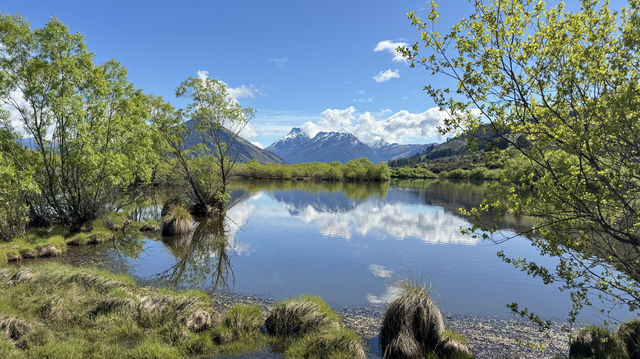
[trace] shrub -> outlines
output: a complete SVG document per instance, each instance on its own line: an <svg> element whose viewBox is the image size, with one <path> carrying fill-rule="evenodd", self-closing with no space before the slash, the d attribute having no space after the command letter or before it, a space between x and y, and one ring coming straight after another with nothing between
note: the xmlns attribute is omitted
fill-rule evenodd
<svg viewBox="0 0 640 359"><path fill-rule="evenodd" d="M569 357L573 359L588 358L614 359L626 357L622 343L619 338L606 328L594 326L589 326L580 330L576 337L570 344Z"/></svg>
<svg viewBox="0 0 640 359"><path fill-rule="evenodd" d="M214 340L220 344L226 344L238 339L243 339L254 338L260 335L263 327L263 320L260 308L256 305L252 306L236 304L229 311L225 316L221 325L214 331Z"/></svg>
<svg viewBox="0 0 640 359"><path fill-rule="evenodd" d="M465 344L460 341L458 336L445 331L444 324L440 311L435 304L429 297L425 288L405 283L403 294L391 303L383 319L380 340L383 356L388 359L403 358L419 358L432 356L450 358L467 358L471 356Z"/></svg>
<svg viewBox="0 0 640 359"><path fill-rule="evenodd" d="M618 331L618 336L621 340L625 347L630 359L640 359L640 320L636 319L629 322L623 323L620 327Z"/></svg>
<svg viewBox="0 0 640 359"><path fill-rule="evenodd" d="M192 230L193 219L187 207L183 204L167 204L163 210L162 223L163 221L162 234L165 235L175 235L188 233Z"/></svg>
<svg viewBox="0 0 640 359"><path fill-rule="evenodd" d="M323 327L327 327L337 329L341 328L341 320L320 297L304 296L281 302L274 307L267 318L265 323L268 334L279 336L291 336L298 337Z"/></svg>

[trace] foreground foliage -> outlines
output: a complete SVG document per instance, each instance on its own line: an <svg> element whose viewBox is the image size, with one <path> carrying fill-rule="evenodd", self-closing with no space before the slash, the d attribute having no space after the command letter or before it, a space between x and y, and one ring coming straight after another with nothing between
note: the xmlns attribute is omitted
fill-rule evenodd
<svg viewBox="0 0 640 359"><path fill-rule="evenodd" d="M128 81L126 69L114 59L99 65L93 63L93 54L87 50L84 37L79 34L72 34L66 26L54 18L41 28L32 30L30 24L20 16L0 15L0 42L3 46L0 58L0 103L19 114L20 128L33 142L28 145L33 151L13 152L2 149L3 160L10 160L17 169L29 169L39 190L39 195L27 196L24 206L28 204L32 220L41 223L62 223L70 227L76 227L113 209L116 200L132 183L149 181L157 155L153 149L150 129L145 120L149 117L144 95ZM11 123L2 123L3 129L13 130Z"/></svg>
<svg viewBox="0 0 640 359"><path fill-rule="evenodd" d="M214 326L218 313L210 306L211 300L206 294L194 291L182 292L137 287L129 277L114 275L103 271L52 264L36 264L20 269L0 269L0 357L41 357L98 358L109 357L138 358L142 357L167 358L207 355L260 349L266 342L261 332L252 327L234 327L239 336L225 345L216 344L214 339L220 330ZM235 316L236 308L226 316Z"/></svg>
<svg viewBox="0 0 640 359"><path fill-rule="evenodd" d="M424 66L432 74L444 75L454 83L451 87L438 88L431 85L424 87L438 106L450 113L442 131L458 130L475 131L486 125L509 145L504 150L494 150L506 163L503 181L484 204L470 213L477 216L486 211L535 216L536 224L524 232L543 254L559 257L559 265L548 268L522 258L508 258L501 254L506 261L549 284L553 283L570 292L574 304L568 318L573 322L581 307L592 304L593 293L603 299L605 311L621 306L633 311L640 309L640 138L640 81L638 47L640 43L640 1L629 1L628 7L616 13L612 11L606 1L582 0L578 12L568 12L562 3L552 8L540 0L478 1L473 2L476 11L443 34L437 32L438 10L434 4L425 20L410 12L409 17L421 34L421 41L401 50L412 66ZM482 225L482 230L497 231L498 225ZM523 315L531 315L514 304L510 308ZM530 316L544 327L549 324L536 316Z"/></svg>

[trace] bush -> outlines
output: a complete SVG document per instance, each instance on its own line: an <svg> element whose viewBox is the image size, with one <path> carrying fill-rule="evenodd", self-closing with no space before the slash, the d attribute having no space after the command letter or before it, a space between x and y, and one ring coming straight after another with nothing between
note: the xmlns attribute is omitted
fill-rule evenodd
<svg viewBox="0 0 640 359"><path fill-rule="evenodd" d="M304 296L291 299L278 303L272 310L267 318L265 323L267 331L271 335L288 337L289 336L300 337L312 331L325 327L337 329L341 328L341 320L320 297Z"/></svg>
<svg viewBox="0 0 640 359"><path fill-rule="evenodd" d="M450 358L468 358L472 357L465 344L461 342L457 336L445 331L444 324L440 311L435 304L429 297L427 291L423 288L404 283L404 293L390 304L388 309L384 316L380 336L380 342L384 358L390 359L401 358L426 358L432 356Z"/></svg>
<svg viewBox="0 0 640 359"><path fill-rule="evenodd" d="M625 347L630 359L640 359L640 320L636 319L626 323L623 323L620 327L618 331L618 336L621 340Z"/></svg>
<svg viewBox="0 0 640 359"><path fill-rule="evenodd" d="M239 339L247 339L254 338L261 335L263 324L262 314L260 308L256 305L252 306L236 304L229 311L225 316L221 325L214 331L214 340L220 344L226 344Z"/></svg>
<svg viewBox="0 0 640 359"><path fill-rule="evenodd" d="M188 208L183 204L175 203L168 203L162 211L163 213L162 220L163 224L162 231L162 235L172 235L185 234L191 231L193 223L193 219Z"/></svg>
<svg viewBox="0 0 640 359"><path fill-rule="evenodd" d="M288 165L270 163L262 164L254 160L244 164L237 164L236 167L235 175L242 178L283 179L304 178L311 178L315 180L340 181L340 180L359 181L388 181L391 176L391 171L385 163L374 164L364 158L349 161L345 164L338 162L325 163L317 162L304 163Z"/></svg>
<svg viewBox="0 0 640 359"><path fill-rule="evenodd" d="M590 358L615 359L627 357L623 348L623 344L619 338L606 328L594 326L589 326L580 330L576 337L570 344L569 357L573 359Z"/></svg>

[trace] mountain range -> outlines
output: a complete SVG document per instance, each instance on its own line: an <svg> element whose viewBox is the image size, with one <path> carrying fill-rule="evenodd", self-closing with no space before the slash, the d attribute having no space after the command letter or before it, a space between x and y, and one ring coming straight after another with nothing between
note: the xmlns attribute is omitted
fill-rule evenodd
<svg viewBox="0 0 640 359"><path fill-rule="evenodd" d="M307 132L299 128L293 128L288 134L265 149L261 149L243 138L238 137L232 147L229 154L239 162L246 162L255 159L262 163L281 163L330 162L336 161L344 163L351 160L365 157L370 161L376 163L408 157L423 153L434 147L434 144L390 144L383 140L379 141L372 145L366 144L350 133L342 131L330 132L320 132L311 138ZM186 147L188 148L203 142L203 138L195 129L195 121L191 120L185 123L190 132L186 140ZM23 146L32 149L36 148L35 142L31 137L17 141ZM231 133L225 130L222 135L222 140L227 141ZM212 144L204 142L211 149Z"/></svg>
<svg viewBox="0 0 640 359"><path fill-rule="evenodd" d="M274 163L281 164L286 162L281 158L273 153L260 148L254 145L240 136L238 136L229 151L229 155L234 158L239 162L247 162L253 159L255 159L262 163ZM190 132L186 140L186 147L188 148L203 142L202 136L195 130L195 120L190 120L185 123ZM228 141L230 134L227 130L224 130L221 136L222 141ZM204 142L209 148L213 148L212 144Z"/></svg>
<svg viewBox="0 0 640 359"><path fill-rule="evenodd" d="M409 156L422 152L432 146L432 144L418 144L410 145L392 144L382 141L370 146L360 140L352 134L343 131L335 132L319 132L313 137L300 128L293 128L289 134L269 146L266 150L275 153L288 163L319 162L331 162L336 161L344 163L354 159L365 157L370 161L376 163Z"/></svg>

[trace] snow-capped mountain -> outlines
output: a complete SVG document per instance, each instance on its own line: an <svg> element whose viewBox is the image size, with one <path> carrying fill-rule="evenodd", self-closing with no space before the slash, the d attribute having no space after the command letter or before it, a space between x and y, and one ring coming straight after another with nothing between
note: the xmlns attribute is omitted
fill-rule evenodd
<svg viewBox="0 0 640 359"><path fill-rule="evenodd" d="M370 146L361 141L353 135L347 132L319 132L312 138L303 130L299 128L293 128L288 134L265 149L276 154L289 163L314 162L330 162L334 161L347 162L353 159L365 157L375 163L382 162L392 159L407 157L423 151L433 145L431 144L406 145L396 144L390 144L385 141L381 140Z"/></svg>
<svg viewBox="0 0 640 359"><path fill-rule="evenodd" d="M345 132L319 132L312 138L303 130L299 128L293 128L289 134L265 149L274 153L282 158L289 163L316 162L329 162L336 161L344 163L354 159L365 157L374 162L379 162L383 161L372 148L359 140L352 134Z"/></svg>

